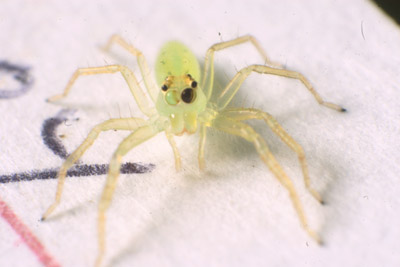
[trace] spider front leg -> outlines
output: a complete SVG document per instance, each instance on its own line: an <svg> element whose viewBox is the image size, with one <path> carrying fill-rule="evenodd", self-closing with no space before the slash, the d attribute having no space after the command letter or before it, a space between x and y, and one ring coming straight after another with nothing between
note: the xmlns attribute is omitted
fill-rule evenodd
<svg viewBox="0 0 400 267"><path fill-rule="evenodd" d="M67 96L72 86L76 82L77 78L83 75L91 75L113 73L120 72L129 86L130 90L136 101L140 110L149 117L153 115L154 111L149 104L146 96L140 87L138 82L136 78L130 69L125 66L121 65L109 65L109 66L82 68L77 69L72 76L62 94L52 96L47 101L52 102L57 101Z"/></svg>
<svg viewBox="0 0 400 267"><path fill-rule="evenodd" d="M173 150L175 162L175 165L176 171L180 171L181 169L181 157L179 152L175 141L173 137L173 135L170 130L166 129L168 130L165 131L167 139L169 142Z"/></svg>
<svg viewBox="0 0 400 267"><path fill-rule="evenodd" d="M199 144L198 159L199 169L204 171L205 167L204 153L206 138L206 126L203 124L201 124L200 127L200 133Z"/></svg>
<svg viewBox="0 0 400 267"><path fill-rule="evenodd" d="M340 112L344 112L347 110L342 107L336 104L324 101L320 95L316 91L312 86L310 82L301 74L297 72L283 69L277 69L262 65L251 65L240 70L229 83L218 98L217 101L217 105L219 109L223 109L227 106L239 89L244 81L252 72L256 72L262 74L269 74L281 76L296 79L302 82L309 91L314 97L318 103L322 105Z"/></svg>
<svg viewBox="0 0 400 267"><path fill-rule="evenodd" d="M66 160L61 167L58 173L58 181L56 194L54 202L53 202L42 216L41 220L45 220L55 209L60 203L64 185L67 171L85 152L94 142L97 138L101 132L111 130L133 130L146 124L145 120L138 118L127 118L125 119L111 119L95 126L90 132L86 138L82 143Z"/></svg>
<svg viewBox="0 0 400 267"><path fill-rule="evenodd" d="M116 187L117 179L119 176L122 157L128 153L133 148L154 136L160 131L156 129L151 125L147 125L139 128L132 133L122 141L114 153L110 162L108 174L105 186L102 193L99 205L98 216L98 243L99 249L98 254L96 260L96 266L100 266L104 256L106 247L105 234L106 224L106 212L111 203L112 197Z"/></svg>
<svg viewBox="0 0 400 267"><path fill-rule="evenodd" d="M275 63L269 60L265 52L257 40L253 36L249 35L245 35L228 41L217 43L213 45L207 50L205 58L204 67L204 75L200 85L203 89L205 95L208 99L211 97L213 85L214 77L214 53L221 50L248 42L249 42L254 46L261 56L264 61L264 63L272 66L281 67L281 64Z"/></svg>
<svg viewBox="0 0 400 267"><path fill-rule="evenodd" d="M287 189L302 226L308 234L320 244L321 241L318 235L313 231L311 229L308 224L298 195L292 182L270 151L267 145L261 136L255 132L253 128L242 122L220 115L212 122L212 127L227 133L241 137L250 142L254 145L260 157L283 186Z"/></svg>
<svg viewBox="0 0 400 267"><path fill-rule="evenodd" d="M119 45L137 58L137 62L143 77L144 83L153 101L155 103L158 95L158 88L152 79L150 70L144 56L143 56L142 52L127 42L120 36L115 34L116 35L112 35L103 49L104 51L109 52L113 44L117 44Z"/></svg>
<svg viewBox="0 0 400 267"><path fill-rule="evenodd" d="M260 110L249 108L232 108L225 110L220 115L226 116L235 120L240 121L254 119L264 120L265 122L277 136L297 154L301 167L305 184L307 189L315 199L321 203L323 203L322 199L319 193L311 187L309 174L306 160L304 151L302 147L288 134L276 120L269 114Z"/></svg>

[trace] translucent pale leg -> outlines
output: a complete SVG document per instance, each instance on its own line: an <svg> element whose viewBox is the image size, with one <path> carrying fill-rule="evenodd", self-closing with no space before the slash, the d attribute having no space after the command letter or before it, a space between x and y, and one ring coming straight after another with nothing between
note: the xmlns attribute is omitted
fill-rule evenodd
<svg viewBox="0 0 400 267"><path fill-rule="evenodd" d="M105 187L101 196L98 213L98 243L99 249L96 261L96 266L100 266L104 256L106 247L105 236L106 211L110 205L115 188L117 183L117 179L119 176L122 157L128 153L131 149L149 139L159 132L150 126L143 126L132 133L122 141L113 155L109 165L109 169Z"/></svg>
<svg viewBox="0 0 400 267"><path fill-rule="evenodd" d="M207 50L205 58L204 69L204 75L201 84L200 84L208 100L212 93L213 84L214 78L214 52L225 49L230 47L239 45L246 42L250 42L257 50L263 59L265 64L280 67L281 65L270 61L261 46L253 36L248 35L242 36L232 40L223 42L217 43L213 45Z"/></svg>
<svg viewBox="0 0 400 267"><path fill-rule="evenodd" d="M316 91L312 86L310 82L301 74L297 72L283 69L277 69L262 65L251 65L240 70L229 83L225 88L217 100L217 105L219 109L225 108L229 103L240 87L244 81L252 72L256 72L262 74L269 74L292 78L300 80L314 97L318 103L329 108L342 112L346 111L343 107L329 102L324 101L320 95Z"/></svg>
<svg viewBox="0 0 400 267"><path fill-rule="evenodd" d="M78 77L84 75L91 75L113 73L120 72L129 86L130 90L136 101L139 108L145 115L150 116L154 114L154 109L150 107L146 96L143 91L140 87L138 82L132 71L125 66L121 65L109 65L109 66L82 68L77 69L72 76L62 94L57 95L53 96L48 99L49 102L53 102L63 98L67 96L72 86L75 82Z"/></svg>
<svg viewBox="0 0 400 267"><path fill-rule="evenodd" d="M181 157L179 152L177 148L177 146L173 137L173 135L170 131L166 130L166 132L165 130L166 136L173 150L175 161L175 166L177 171L180 171L181 169Z"/></svg>
<svg viewBox="0 0 400 267"><path fill-rule="evenodd" d="M238 121L254 119L264 120L274 133L278 135L280 139L290 147L297 154L301 167L303 175L305 185L307 189L313 196L317 200L322 204L322 199L319 193L311 187L308 169L304 151L302 147L287 133L271 115L267 113L260 110L247 108L231 108L233 109L224 110L221 115L226 116L235 120Z"/></svg>
<svg viewBox="0 0 400 267"><path fill-rule="evenodd" d="M236 121L232 119L225 117L221 115L216 118L212 123L212 127L218 129L227 133L239 136L253 143L259 155L263 161L269 168L274 174L281 184L288 190L291 200L298 215L300 221L303 227L308 234L319 243L321 243L319 236L315 232L311 230L307 222L300 200L292 182L283 170L282 168L270 151L267 145L260 135L253 130L250 126L242 122Z"/></svg>
<svg viewBox="0 0 400 267"><path fill-rule="evenodd" d="M206 139L206 127L204 124L200 124L200 136L199 143L198 160L199 168L200 170L204 170L205 168L204 151Z"/></svg>
<svg viewBox="0 0 400 267"><path fill-rule="evenodd" d="M98 136L102 131L115 130L133 130L146 124L145 120L138 118L128 118L124 119L111 119L97 125L92 129L86 138L82 143L66 160L61 167L58 174L58 181L56 194L54 202L52 203L42 217L42 220L45 220L54 210L58 206L60 202L66 177L67 171L85 152L94 142Z"/></svg>
<svg viewBox="0 0 400 267"><path fill-rule="evenodd" d="M116 35L112 35L103 49L107 52L109 52L113 44L117 44L119 45L137 58L137 62L143 77L144 83L154 103L156 102L159 90L159 89L152 78L148 65L141 51L137 49L133 46L127 42L120 36L115 34Z"/></svg>

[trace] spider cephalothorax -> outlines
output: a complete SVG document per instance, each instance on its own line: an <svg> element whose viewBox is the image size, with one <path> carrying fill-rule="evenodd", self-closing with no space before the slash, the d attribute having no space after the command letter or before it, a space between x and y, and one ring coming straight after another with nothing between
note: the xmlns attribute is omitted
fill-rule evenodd
<svg viewBox="0 0 400 267"><path fill-rule="evenodd" d="M196 81L189 72L178 76L168 75L162 83L160 92L156 103L156 107L159 114L166 117L170 120L170 124L171 132L176 135L181 135L184 133L192 134L196 132L198 127L198 115L205 110L207 102L204 94Z"/></svg>

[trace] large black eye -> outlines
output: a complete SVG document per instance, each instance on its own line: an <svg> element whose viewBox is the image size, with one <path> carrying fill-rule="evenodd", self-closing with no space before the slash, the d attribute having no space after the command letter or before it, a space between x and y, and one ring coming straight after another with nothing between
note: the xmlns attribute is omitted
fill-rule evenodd
<svg viewBox="0 0 400 267"><path fill-rule="evenodd" d="M166 91L168 89L167 85L163 84L165 85L162 85L161 89L164 91Z"/></svg>
<svg viewBox="0 0 400 267"><path fill-rule="evenodd" d="M181 94L181 98L183 102L187 103L191 103L193 101L195 94L194 95L194 90L191 88L187 88L183 90Z"/></svg>

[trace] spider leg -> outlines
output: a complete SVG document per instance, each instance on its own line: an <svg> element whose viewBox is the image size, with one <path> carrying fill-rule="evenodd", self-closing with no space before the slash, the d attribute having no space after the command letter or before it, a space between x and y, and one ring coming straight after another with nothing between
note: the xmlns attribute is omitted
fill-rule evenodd
<svg viewBox="0 0 400 267"><path fill-rule="evenodd" d="M344 108L336 104L324 101L320 95L316 91L312 86L310 82L301 74L297 72L283 69L272 68L267 66L261 65L251 65L244 68L239 71L228 84L218 98L217 101L218 108L221 109L225 108L229 103L240 87L244 81L252 72L256 72L262 74L269 74L281 76L296 79L302 82L309 91L314 97L318 103L329 108L342 112L346 111Z"/></svg>
<svg viewBox="0 0 400 267"><path fill-rule="evenodd" d="M316 200L322 203L322 199L320 195L316 190L311 187L309 174L306 160L304 151L301 145L298 144L282 127L271 115L267 113L260 110L248 108L234 108L223 111L222 115L226 116L235 120L238 121L254 119L264 120L265 122L277 136L297 154L301 167L303 175L305 185L307 189Z"/></svg>
<svg viewBox="0 0 400 267"><path fill-rule="evenodd" d="M265 141L259 134L255 132L253 128L242 122L220 115L212 121L212 127L227 133L241 137L248 141L253 143L260 157L283 186L288 190L290 197L298 216L302 226L309 235L319 243L321 243L319 236L315 232L311 230L308 224L298 195L292 182L270 151Z"/></svg>
<svg viewBox="0 0 400 267"><path fill-rule="evenodd" d="M173 150L175 161L175 166L177 171L180 171L181 169L181 157L176 145L175 141L173 137L173 134L168 130L165 131L166 135L166 136Z"/></svg>
<svg viewBox="0 0 400 267"><path fill-rule="evenodd" d="M155 83L151 76L151 73L145 58L140 50L136 49L135 47L124 40L121 36L116 34L112 35L103 49L104 51L109 52L113 44L117 44L119 45L137 58L137 62L143 77L144 83L153 101L156 102L158 94L158 88Z"/></svg>
<svg viewBox="0 0 400 267"><path fill-rule="evenodd" d="M83 75L87 75L104 74L120 72L129 86L130 90L136 101L140 110L149 117L154 113L153 109L149 105L147 98L143 91L140 87L138 82L135 76L131 70L125 66L121 65L107 65L109 66L96 67L84 68L80 68L75 71L68 83L62 94L52 96L46 101L53 102L63 98L67 96L72 86L76 82L77 78Z"/></svg>
<svg viewBox="0 0 400 267"><path fill-rule="evenodd" d="M61 199L64 184L68 169L77 161L94 142L100 133L101 132L111 130L133 130L146 124L145 120L138 118L126 118L122 119L111 119L97 125L92 129L86 138L82 143L66 160L61 167L58 174L58 181L56 194L54 202L51 204L42 217L41 220L45 220L54 210L59 204Z"/></svg>
<svg viewBox="0 0 400 267"><path fill-rule="evenodd" d="M205 58L204 67L204 74L203 78L201 82L201 86L208 100L211 97L213 85L214 77L214 55L215 51L223 50L224 49L242 44L246 42L250 42L257 50L263 59L265 64L273 66L281 67L281 64L274 63L269 60L265 52L257 40L253 36L249 35L245 35L234 39L233 40L217 43L213 45L207 50Z"/></svg>
<svg viewBox="0 0 400 267"><path fill-rule="evenodd" d="M204 170L205 168L204 151L206 139L206 127L204 124L200 124L200 134L199 145L198 158L199 168L200 170Z"/></svg>
<svg viewBox="0 0 400 267"><path fill-rule="evenodd" d="M99 249L96 261L96 266L100 266L102 260L105 253L106 246L105 237L106 225L105 227L106 219L106 211L110 205L112 198L114 192L117 184L117 179L119 175L122 158L125 155L132 149L138 145L149 139L158 133L160 131L150 125L146 125L139 128L132 133L121 142L116 150L113 155L109 165L109 169L105 187L101 196L98 213L98 243Z"/></svg>

